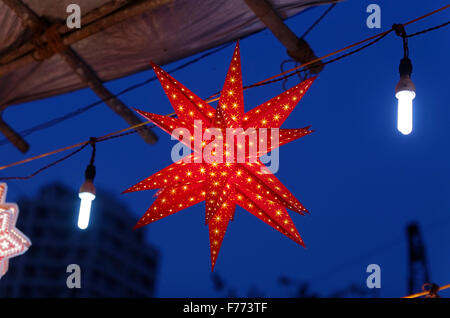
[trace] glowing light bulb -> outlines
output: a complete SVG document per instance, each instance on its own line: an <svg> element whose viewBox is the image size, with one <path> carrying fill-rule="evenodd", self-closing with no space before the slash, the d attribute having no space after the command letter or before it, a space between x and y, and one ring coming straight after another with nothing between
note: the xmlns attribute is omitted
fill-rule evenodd
<svg viewBox="0 0 450 318"><path fill-rule="evenodd" d="M404 90L396 93L396 97L398 100L398 113L397 128L402 134L407 135L412 132L413 124L413 100L415 97L415 91Z"/></svg>
<svg viewBox="0 0 450 318"><path fill-rule="evenodd" d="M96 196L96 190L93 182L95 175L95 167L93 164L89 164L85 172L85 181L80 188L79 193L79 198L81 199L78 217L78 225L79 229L84 230L89 226L89 222L90 218L92 202Z"/></svg>
<svg viewBox="0 0 450 318"><path fill-rule="evenodd" d="M410 77L412 70L412 64L409 58L405 57L401 60L399 69L400 73L400 79L395 89L396 94L395 95L398 100L398 109L397 128L403 135L407 135L411 133L413 128L413 100L416 95L415 90L415 86Z"/></svg>
<svg viewBox="0 0 450 318"><path fill-rule="evenodd" d="M88 227L90 218L92 201L95 199L95 194L88 192L80 192L79 194L79 198L81 199L79 212L78 219L78 227L83 230L87 228Z"/></svg>

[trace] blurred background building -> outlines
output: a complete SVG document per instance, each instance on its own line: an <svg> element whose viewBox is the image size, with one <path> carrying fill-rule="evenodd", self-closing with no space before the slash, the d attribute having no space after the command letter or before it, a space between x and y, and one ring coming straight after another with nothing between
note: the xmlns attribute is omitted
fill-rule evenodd
<svg viewBox="0 0 450 318"><path fill-rule="evenodd" d="M111 195L100 190L93 204L90 226L84 231L78 229L76 225L79 202L77 192L59 184L52 184L42 188L36 198L21 198L18 203L20 210L20 215L17 225L33 242L27 254L11 259L8 273L0 281L0 297L150 297L154 296L158 259L158 251L146 242L143 231L132 231L135 219L123 204L119 202ZM69 264L78 264L81 269L81 289L69 289L66 284L67 277L72 273L65 272Z"/></svg>

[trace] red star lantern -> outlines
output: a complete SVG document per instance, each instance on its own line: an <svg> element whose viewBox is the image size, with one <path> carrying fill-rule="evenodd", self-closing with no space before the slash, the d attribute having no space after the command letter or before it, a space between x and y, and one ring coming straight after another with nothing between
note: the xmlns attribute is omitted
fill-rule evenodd
<svg viewBox="0 0 450 318"><path fill-rule="evenodd" d="M4 183L0 183L0 279L7 272L10 258L20 255L26 252L31 244L30 240L20 231L15 227L19 212L17 204L5 203L7 189L7 185Z"/></svg>
<svg viewBox="0 0 450 318"><path fill-rule="evenodd" d="M307 127L298 129L278 129L286 119L316 78L308 79L244 114L244 102L239 47L239 42L236 47L220 98L216 110L156 65L152 66L176 113L177 118L168 117L137 110L137 112L170 134L179 129L178 135L181 141L195 151L189 155L128 189L124 193L144 190L159 189L155 201L134 227L139 228L187 208L205 200L205 222L209 228L212 270L213 269L228 225L234 216L236 205L240 206L281 233L304 247L304 243L286 209L290 209L303 215L307 210L283 185L258 158L282 145L314 132ZM264 147L251 147L254 143L258 144L258 140L244 133L252 129L255 137L259 139L273 129L277 132L278 142L268 139ZM239 150L244 148L241 152L243 160L238 160ZM226 132L231 131L237 134L230 137ZM212 135L214 130L214 139L204 137ZM208 153L210 160L205 160Z"/></svg>

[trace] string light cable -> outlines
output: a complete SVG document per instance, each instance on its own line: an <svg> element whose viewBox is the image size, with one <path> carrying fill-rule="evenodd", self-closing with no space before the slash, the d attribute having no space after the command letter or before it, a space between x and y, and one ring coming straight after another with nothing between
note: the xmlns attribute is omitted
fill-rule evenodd
<svg viewBox="0 0 450 318"><path fill-rule="evenodd" d="M415 294L409 295L402 298L417 298L425 296L427 298L439 298L439 295L436 293L447 289L450 289L450 284L445 285L440 287L435 284L427 283L422 286L423 291Z"/></svg>
<svg viewBox="0 0 450 318"><path fill-rule="evenodd" d="M450 20L439 25L425 29L421 31L413 33L409 35L407 35L408 38L413 37L433 31L444 27L449 25L450 24Z"/></svg>
<svg viewBox="0 0 450 318"><path fill-rule="evenodd" d="M332 3L314 23L302 34L301 38L305 38L323 19L330 13L337 4L336 2L334 3Z"/></svg>
<svg viewBox="0 0 450 318"><path fill-rule="evenodd" d="M305 71L305 67L356 47L358 48L330 60L324 62L324 64L329 64L337 61L361 51L379 41L395 30L393 28L352 44L331 53L285 71L248 86L244 86L244 90L270 84L284 80L299 73ZM66 151L77 148L77 149L68 155L38 170L27 177L0 177L0 180L19 180L30 179L39 173L68 159L89 145L90 140L61 148L45 153L8 164L0 166L0 171L16 166L57 154ZM139 124L122 129L97 138L96 143L136 133L139 130L150 124L149 128L155 128L150 121L146 121ZM400 25L404 27L426 18L437 13L450 8L450 4ZM408 35L408 38L442 28L450 24L450 20L442 24ZM218 100L218 92L209 97L206 102L211 103ZM172 113L165 116L176 116Z"/></svg>
<svg viewBox="0 0 450 318"><path fill-rule="evenodd" d="M369 43L361 47L338 58L323 63L325 64L329 64L348 56L356 53L376 43L394 30L392 28L388 30L370 37L347 46L341 49L297 66L248 86L244 86L244 90L273 83L284 80L301 72L306 71L305 67L325 59L366 43L369 42ZM450 8L450 4L449 4L405 23L400 25L405 27L449 8ZM411 37L422 34L442 28L450 24L450 20L442 24L408 35ZM220 100L219 99L219 93L214 93L207 101L208 103Z"/></svg>
<svg viewBox="0 0 450 318"><path fill-rule="evenodd" d="M24 130L19 133L21 137L26 137L38 131L44 130L54 126L62 122L80 115L101 104L111 99L119 97L129 92L144 86L156 80L156 75L144 81L136 84L135 84L106 99L102 99L77 109L64 115L47 121ZM200 56L172 69L167 73L171 74L176 72L198 62L209 56L219 52L230 46L234 42L230 42L225 44L214 50L205 53ZM301 38L306 37L325 17L336 5L336 3L332 3L326 10L303 34ZM0 146L8 144L9 140L5 138L0 141Z"/></svg>
<svg viewBox="0 0 450 318"><path fill-rule="evenodd" d="M101 99L67 114L53 119L24 130L19 133L23 137L33 134L35 132L43 130L54 126L64 121L80 115L94 107L110 99ZM233 42L230 42L215 50L208 52L169 71L169 73L175 72L195 63L228 47ZM298 71L299 68L303 68L320 60L330 56L328 55L303 65L298 65L294 68L284 71L277 75L283 75L292 71L296 71L295 73L286 77L282 77L279 81L285 81L290 77L296 74L300 76L308 70L302 70ZM110 97L111 98L116 98L122 95L145 85L156 80L156 76L151 78L140 83L133 85ZM310 33L313 28L331 11L336 3L333 3L317 20L304 32L303 37ZM442 24L407 36L411 37L441 28L450 24L450 20ZM403 25L407 25L422 19L443 10L448 8L450 6L446 6L405 24ZM10 143L7 139L2 139L0 142L0 146ZM370 40L382 35L384 34L380 34L365 40ZM254 86L243 87L246 89L258 86L262 86L254 84ZM349 46L335 53L341 52L344 50L350 48ZM364 43L362 41L352 46L351 47ZM218 95L218 92L210 97L211 98ZM215 99L210 101L211 102L219 99ZM270 84L278 81L267 83Z"/></svg>
<svg viewBox="0 0 450 318"><path fill-rule="evenodd" d="M328 15L337 4L338 3L332 3L312 24L302 35L299 39L303 39ZM296 60L291 58L283 61L280 65L280 71L284 73L284 68L287 63L294 63L297 67L300 63ZM311 75L309 71L305 71L303 75L300 73L298 73L298 77L300 81L303 81L310 77ZM289 79L285 79L282 84L283 90L287 90L286 86Z"/></svg>
<svg viewBox="0 0 450 318"><path fill-rule="evenodd" d="M118 93L107 98L96 101L85 106L79 108L66 114L52 119L23 130L19 133L21 137L25 137L30 135L38 131L41 131L52 127L60 123L73 118L82 114L99 105L112 99L117 98L125 94L142 87L156 80L157 76L153 76L148 79L141 82L128 87L122 90ZM170 70L167 72L170 74L174 73L198 62L212 55L221 51L230 46L234 42L230 42L223 45L215 49L205 53ZM0 140L0 146L5 145L9 143L9 139L3 138L5 139Z"/></svg>
<svg viewBox="0 0 450 318"><path fill-rule="evenodd" d="M42 172L72 157L80 152L84 149L89 145L92 145L93 149L93 154L90 161L93 166L96 150L95 144L106 141L122 137L137 133L140 130L145 128L143 126L135 128L131 131L125 131L129 129L124 129L120 131L103 136L98 138L92 137L87 141L83 142L54 151L50 153L44 154L33 158L29 158L32 160L26 160L22 163L28 162L42 158L65 151L76 148L75 150L63 157L51 163L46 165L27 176L15 177L0 177L0 180L4 181L19 180L27 180L32 178ZM152 125L147 128L153 128L156 126Z"/></svg>

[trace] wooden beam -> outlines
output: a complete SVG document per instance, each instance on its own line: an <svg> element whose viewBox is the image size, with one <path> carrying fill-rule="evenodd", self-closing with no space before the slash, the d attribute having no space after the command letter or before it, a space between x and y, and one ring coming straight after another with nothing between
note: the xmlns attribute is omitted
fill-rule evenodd
<svg viewBox="0 0 450 318"><path fill-rule="evenodd" d="M142 0L138 1L133 1L128 5L121 8L121 9L94 21L78 30L72 31L62 36L63 42L64 45L69 46L92 35L102 31L112 26L120 23L128 19L136 16L148 11L153 10L173 2L175 0ZM11 56L7 57L3 57L8 63L0 65L0 76L8 73L22 67L41 59L49 58L49 56L42 56L38 50L33 49L33 50L11 61ZM2 0L15 11L14 7L17 7L17 0ZM92 20L97 15L101 15L102 10L99 10L97 14L92 16ZM20 15L21 8L17 11Z"/></svg>
<svg viewBox="0 0 450 318"><path fill-rule="evenodd" d="M77 55L75 51L69 48L59 54L66 62L83 81L88 84L88 85L115 113L121 117L131 126L143 123L121 100L117 98L103 85L101 80L91 68ZM158 139L154 132L149 128L143 128L138 131L139 134L147 143L152 144L156 143Z"/></svg>
<svg viewBox="0 0 450 318"><path fill-rule="evenodd" d="M287 49L287 53L295 60L303 64L317 58L310 46L304 39L299 39L289 28L266 0L244 0L247 5L255 14L277 38L283 45ZM320 73L325 65L321 62L317 62L307 67L311 73L316 74Z"/></svg>
<svg viewBox="0 0 450 318"><path fill-rule="evenodd" d="M23 153L26 153L29 149L29 145L22 136L18 133L10 126L0 117L0 131L17 149ZM5 4L9 6L9 3L14 1L10 0L4 0ZM27 13L20 9L22 8L17 8L18 11L20 11L20 14L25 14Z"/></svg>
<svg viewBox="0 0 450 318"><path fill-rule="evenodd" d="M101 80L88 64L83 61L68 45L66 48L59 53L60 55L80 78L117 114L123 118L130 126L136 125L142 122L134 113L108 90L103 84ZM48 26L45 22L23 3L19 0L2 0L6 4L21 18L24 24L34 32L38 32L43 30ZM157 137L151 129L147 128L143 128L138 131L141 137L148 143L152 144L157 141Z"/></svg>
<svg viewBox="0 0 450 318"><path fill-rule="evenodd" d="M12 128L0 117L0 131L15 147L23 153L27 152L29 149L29 144Z"/></svg>
<svg viewBox="0 0 450 318"><path fill-rule="evenodd" d="M143 0L139 1L134 1L131 5L127 6L122 9L95 22L88 25L87 26L69 34L67 37L64 37L64 45L70 45L90 36L97 33L102 31L114 25L116 25L128 19L139 15L145 12L159 8L163 6L174 2L174 0Z"/></svg>
<svg viewBox="0 0 450 318"><path fill-rule="evenodd" d="M130 3L135 0L113 0L93 10L82 16L81 20L83 25L87 25L100 19L106 16ZM24 55L34 50L35 46L30 42L26 42L22 44L18 43L18 47L15 48L0 55L0 65L7 64ZM58 27L59 34L65 34L74 30L68 28L66 24L63 24ZM5 3L10 3L15 2L15 0L6 0ZM44 38L39 39L44 43L47 40Z"/></svg>

